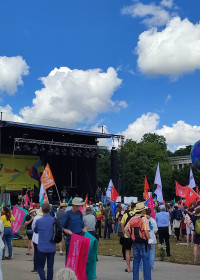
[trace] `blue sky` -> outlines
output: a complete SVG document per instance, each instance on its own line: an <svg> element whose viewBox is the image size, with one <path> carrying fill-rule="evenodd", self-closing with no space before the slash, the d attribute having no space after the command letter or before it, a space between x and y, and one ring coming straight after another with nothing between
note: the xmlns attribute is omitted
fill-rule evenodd
<svg viewBox="0 0 200 280"><path fill-rule="evenodd" d="M95 0L24 1L8 1L0 2L0 111L4 112L3 118L9 120L63 127L98 131L103 124L105 131L111 133L122 133L126 137L139 141L144 133L154 132L165 136L171 149L175 149L186 145L193 144L200 139L200 124L198 115L200 99L199 94L200 44L199 1L163 0L159 1L109 0L93 1Z"/></svg>

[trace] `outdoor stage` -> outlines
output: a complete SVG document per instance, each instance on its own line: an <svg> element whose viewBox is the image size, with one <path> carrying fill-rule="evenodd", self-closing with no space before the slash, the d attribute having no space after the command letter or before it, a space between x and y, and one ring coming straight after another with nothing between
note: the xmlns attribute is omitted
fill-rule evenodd
<svg viewBox="0 0 200 280"><path fill-rule="evenodd" d="M97 186L97 171L98 139L105 138L115 138L119 139L123 136L117 135L68 129L41 126L37 125L17 123L5 121L0 121L0 182L1 192L19 193L25 185L30 189L34 189L39 192L39 178L46 164L49 163L53 175L60 194L64 188L70 196L78 195L84 198L87 193L90 197L94 197ZM53 195L56 200L56 192L53 191Z"/></svg>

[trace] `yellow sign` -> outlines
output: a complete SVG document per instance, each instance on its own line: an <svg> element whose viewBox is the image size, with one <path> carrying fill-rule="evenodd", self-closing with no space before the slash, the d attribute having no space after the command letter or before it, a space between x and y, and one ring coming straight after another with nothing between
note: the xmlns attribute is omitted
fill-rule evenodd
<svg viewBox="0 0 200 280"><path fill-rule="evenodd" d="M25 187L26 184L27 189L33 189L35 184L38 188L39 186L39 182L40 172L43 172L44 168L41 163L40 158L39 156L20 155L0 154L0 183L1 191L10 191L23 190L21 189Z"/></svg>

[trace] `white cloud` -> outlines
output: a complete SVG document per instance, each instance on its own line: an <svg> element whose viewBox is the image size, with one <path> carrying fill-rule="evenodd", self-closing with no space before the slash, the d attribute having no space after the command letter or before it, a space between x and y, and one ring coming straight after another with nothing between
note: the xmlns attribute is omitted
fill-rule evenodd
<svg viewBox="0 0 200 280"><path fill-rule="evenodd" d="M18 84L19 85L23 85L23 83L22 76L27 75L28 75L29 71L28 70L29 68L25 61L21 56L11 57L1 56L0 59L0 92L5 92L9 94L13 94L16 93Z"/></svg>
<svg viewBox="0 0 200 280"><path fill-rule="evenodd" d="M148 112L150 113L144 114L134 122L131 124L129 124L128 128L124 131L121 134L125 136L126 139L132 139L136 141L140 141L142 137L145 133L154 133L159 122L159 117L157 114Z"/></svg>
<svg viewBox="0 0 200 280"><path fill-rule="evenodd" d="M171 126L171 127L165 125L160 129L156 131L157 134L162 135L166 138L168 146L169 145L183 146L186 145L192 145L197 141L200 139L200 126L193 126L184 122L184 121L181 120L179 121Z"/></svg>
<svg viewBox="0 0 200 280"><path fill-rule="evenodd" d="M137 63L139 68L142 73L149 75L168 75L172 77L177 77L186 72L191 72L195 70L200 69L200 23L195 24L191 23L188 19L181 20L178 16L169 21L165 29L159 31L155 28L153 28L140 34L138 44L136 50L137 55L138 53L138 59Z"/></svg>
<svg viewBox="0 0 200 280"><path fill-rule="evenodd" d="M73 127L78 123L83 122L92 122L98 114L110 111L118 111L122 108L125 108L127 105L125 101L113 101L112 98L114 91L121 85L122 80L118 78L116 70L112 67L108 68L106 72L103 72L99 69L80 70L76 69L72 70L66 67L60 67L62 68L52 70L47 77L42 77L41 80L44 86L41 90L36 90L36 97L34 98L32 107L21 108L20 113L26 122L33 122L48 125L62 125L55 122L63 122L63 126L68 127Z"/></svg>
<svg viewBox="0 0 200 280"><path fill-rule="evenodd" d="M172 8L174 4L173 1L174 0L162 0L160 4L162 4L160 5L168 8Z"/></svg>
<svg viewBox="0 0 200 280"><path fill-rule="evenodd" d="M23 122L23 119L19 116L18 115L13 113L12 110L11 106L9 105L4 106L6 107L0 106L0 112L2 112L2 119L4 120L16 122Z"/></svg>
<svg viewBox="0 0 200 280"><path fill-rule="evenodd" d="M161 26L166 25L170 18L170 13L160 6L156 6L154 3L148 4L147 5L142 3L138 1L137 3L130 6L127 6L125 7L121 10L122 14L126 14L130 15L135 18L136 17L145 18L142 22L149 26ZM166 7L167 4L170 5L169 1L164 1L164 4L161 4Z"/></svg>
<svg viewBox="0 0 200 280"><path fill-rule="evenodd" d="M134 122L128 126L126 130L122 132L126 139L132 139L139 142L145 133L155 133L159 135L163 135L166 139L167 145L172 148L169 148L174 150L188 145L192 145L200 139L200 126L193 126L181 120L178 121L170 126L163 125L163 127L158 130L158 126L160 118L157 114L153 113L144 114Z"/></svg>
<svg viewBox="0 0 200 280"><path fill-rule="evenodd" d="M172 98L171 94L170 93L166 98L165 101L166 105Z"/></svg>

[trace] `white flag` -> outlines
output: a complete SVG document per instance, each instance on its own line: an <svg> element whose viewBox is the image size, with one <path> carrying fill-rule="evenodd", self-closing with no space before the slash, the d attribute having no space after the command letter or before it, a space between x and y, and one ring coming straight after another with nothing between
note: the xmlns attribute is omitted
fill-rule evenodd
<svg viewBox="0 0 200 280"><path fill-rule="evenodd" d="M192 190L196 185L193 174L192 169L193 168L190 168L190 172L189 183L188 188L189 186Z"/></svg>

